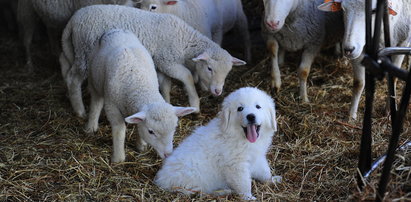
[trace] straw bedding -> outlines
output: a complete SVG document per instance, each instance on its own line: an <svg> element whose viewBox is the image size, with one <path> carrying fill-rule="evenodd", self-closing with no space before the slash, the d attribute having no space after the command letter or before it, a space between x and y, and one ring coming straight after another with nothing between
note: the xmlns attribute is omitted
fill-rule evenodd
<svg viewBox="0 0 411 202"><path fill-rule="evenodd" d="M0 201L78 200L85 201L184 201L223 200L238 201L239 197L232 195L218 198L200 193L191 197L163 191L154 185L152 181L162 162L152 149L140 154L135 148L135 128L128 126L126 145L126 162L118 164L110 164L111 144L110 127L105 117L100 118L100 130L93 134L86 134L83 130L85 121L75 117L66 95L66 90L55 58L48 50L45 37L41 37L34 44L34 61L36 69L34 73L27 73L24 68L24 55L17 39L11 32L1 32L0 38ZM175 146L197 126L204 124L219 112L219 105L228 93L243 86L255 86L270 93L276 100L279 131L274 138L272 147L268 155L273 174L283 176L283 183L278 185L269 185L253 181L252 188L253 193L259 200L270 201L302 201L369 200L374 197L380 173L380 169L373 173L365 190L361 193L356 186L356 170L361 130L362 111L364 107L364 100L360 104L359 120L354 122L347 121L352 85L351 67L342 59L329 54L317 58L310 75L308 92L311 103L301 103L298 97L298 82L296 70L299 60L299 54L288 54L282 72L283 87L279 93L270 92L269 61L258 29L261 4L251 1L244 4L251 23L254 63L242 67L234 68L227 79L223 96L213 98L204 92L200 92L202 111L201 115L191 115L181 119L175 137ZM373 123L373 159L385 153L390 132L389 119L385 112L385 82L378 82ZM392 174L387 200L411 200L411 160L410 149L398 154ZM187 99L181 85L175 84L172 91L172 103L176 105L187 106ZM241 58L241 44L230 34L224 45L232 54ZM401 142L405 142L409 138L410 118L407 116ZM87 104L89 98L85 90Z"/></svg>

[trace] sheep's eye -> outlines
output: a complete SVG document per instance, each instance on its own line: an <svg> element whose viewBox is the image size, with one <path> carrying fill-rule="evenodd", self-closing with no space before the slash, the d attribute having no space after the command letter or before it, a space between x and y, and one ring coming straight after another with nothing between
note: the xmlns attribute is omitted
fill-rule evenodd
<svg viewBox="0 0 411 202"><path fill-rule="evenodd" d="M151 11L153 11L158 7L155 5L151 5L150 8Z"/></svg>
<svg viewBox="0 0 411 202"><path fill-rule="evenodd" d="M237 111L243 111L243 107L238 107Z"/></svg>
<svg viewBox="0 0 411 202"><path fill-rule="evenodd" d="M262 107L260 105L256 105L256 108L259 109Z"/></svg>
<svg viewBox="0 0 411 202"><path fill-rule="evenodd" d="M208 67L207 67L210 72L212 72L212 68Z"/></svg>
<svg viewBox="0 0 411 202"><path fill-rule="evenodd" d="M148 130L149 134L154 135L155 134L153 130Z"/></svg>

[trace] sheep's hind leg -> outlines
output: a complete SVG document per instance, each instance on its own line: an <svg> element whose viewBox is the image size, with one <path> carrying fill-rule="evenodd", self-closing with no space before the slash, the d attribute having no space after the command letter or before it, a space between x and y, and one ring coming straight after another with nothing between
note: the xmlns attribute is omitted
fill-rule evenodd
<svg viewBox="0 0 411 202"><path fill-rule="evenodd" d="M309 102L307 91L307 79L310 72L310 69L316 55L316 52L311 50L304 50L302 54L302 59L300 65L298 69L298 74L300 86L299 87L299 95L303 102Z"/></svg>

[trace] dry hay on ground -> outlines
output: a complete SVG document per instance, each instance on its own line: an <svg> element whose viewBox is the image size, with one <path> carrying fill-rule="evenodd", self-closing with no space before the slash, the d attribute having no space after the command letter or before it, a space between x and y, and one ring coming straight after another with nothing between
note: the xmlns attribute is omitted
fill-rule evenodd
<svg viewBox="0 0 411 202"><path fill-rule="evenodd" d="M99 131L94 134L86 134L83 130L85 121L75 117L69 103L57 63L44 47L36 44L34 58L37 69L34 74L26 74L24 67L24 57L16 39L3 33L0 39L0 201L70 200L113 201L122 200L145 201L183 201L222 200L239 201L238 197L234 195L219 198L201 194L191 197L165 192L155 186L152 180L162 162L151 149L143 153L136 152L133 132L136 128L128 127L126 146L126 162L118 164L110 164L111 143L110 128L105 118L101 118ZM222 98L237 88L245 86L255 86L271 93L276 100L279 130L274 139L272 148L268 155L273 174L283 176L283 183L278 185L269 185L253 181L252 192L259 200L272 201L306 201L367 200L375 194L375 184L378 180L379 169L371 177L372 181L363 194L357 191L355 178L361 131L361 121L347 123L352 83L351 70L343 61L329 56L319 57L313 66L309 79L309 97L311 102L307 104L302 103L297 99L298 83L295 69L298 62L297 54L288 55L286 65L282 69L283 88L277 95L269 90L269 69L263 44L256 44L253 49L256 63L233 69L226 82L224 94L220 97L210 97L207 93L201 92L202 115L198 116L191 115L181 119L175 138L175 146L197 126L204 124L217 114ZM385 100L384 86L379 82L374 115L374 127L373 158L377 157L385 151L390 130L389 120L384 112ZM410 198L410 155L402 154L392 172L394 177L389 186L389 199ZM178 105L187 105L187 99L180 85L174 85L172 103ZM407 115L402 142L409 138L410 119ZM362 115L363 101L358 114Z"/></svg>

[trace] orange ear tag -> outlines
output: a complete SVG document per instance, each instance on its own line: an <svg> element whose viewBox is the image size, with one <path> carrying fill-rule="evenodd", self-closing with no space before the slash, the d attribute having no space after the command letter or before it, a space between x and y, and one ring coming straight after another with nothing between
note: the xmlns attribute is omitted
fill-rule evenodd
<svg viewBox="0 0 411 202"><path fill-rule="evenodd" d="M337 12L341 10L341 0L324 0L324 3L318 6L317 8L320 10L328 12Z"/></svg>
<svg viewBox="0 0 411 202"><path fill-rule="evenodd" d="M397 14L397 13L392 7L392 2L390 1L388 1L388 10L390 15L396 16Z"/></svg>

